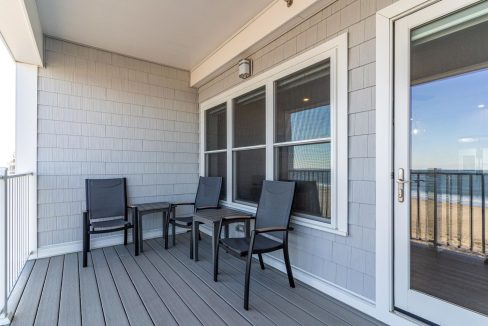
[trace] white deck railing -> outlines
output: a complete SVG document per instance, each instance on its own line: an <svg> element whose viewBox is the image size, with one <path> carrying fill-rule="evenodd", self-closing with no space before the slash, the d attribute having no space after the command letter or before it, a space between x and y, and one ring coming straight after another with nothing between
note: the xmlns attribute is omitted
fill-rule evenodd
<svg viewBox="0 0 488 326"><path fill-rule="evenodd" d="M9 317L8 306L8 299L28 258L30 253L29 240L29 225L31 205L31 191L33 174L31 173L12 175L8 175L8 169L0 169L0 273L0 319Z"/></svg>

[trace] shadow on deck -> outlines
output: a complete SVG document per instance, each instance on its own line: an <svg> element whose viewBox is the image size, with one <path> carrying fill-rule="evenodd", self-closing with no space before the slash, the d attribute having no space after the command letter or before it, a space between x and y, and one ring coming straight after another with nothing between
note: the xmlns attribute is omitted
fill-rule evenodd
<svg viewBox="0 0 488 326"><path fill-rule="evenodd" d="M21 295L15 313L12 325L154 325L352 325L377 325L382 323L300 282L295 289L289 288L286 275L270 267L262 272L256 263L252 274L249 312L243 309L244 262L222 251L221 258L219 283L213 282L209 238L205 235L201 241L200 262L189 260L189 236L183 235L178 237L177 246L164 251L161 239L145 240L145 252L134 258L132 245L125 247L123 245L93 250L89 258L89 267L81 268L81 253L29 261L25 268L16 289Z"/></svg>

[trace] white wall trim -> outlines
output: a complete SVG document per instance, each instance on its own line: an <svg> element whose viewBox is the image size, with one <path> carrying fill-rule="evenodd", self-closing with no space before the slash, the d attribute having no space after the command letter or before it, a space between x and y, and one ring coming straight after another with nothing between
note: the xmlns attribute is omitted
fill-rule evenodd
<svg viewBox="0 0 488 326"><path fill-rule="evenodd" d="M273 158L274 142L272 113L274 109L273 102L270 98L269 90L272 90L274 81L326 59L330 59L331 75L331 134L331 144L332 158L331 163L332 179L331 183L335 190L332 195L332 220L331 224L297 216L292 217L292 223L344 236L348 235L348 134L347 130L348 122L348 36L346 32L325 43L321 44L258 75L200 104L200 128L201 132L200 139L200 171L203 176L205 172L205 118L205 111L227 102L227 113L228 121L232 122L232 99L261 87L266 87L266 134L266 149L267 153L266 174L267 179L273 179L274 169L273 171L274 162L268 158ZM227 190L228 195L227 200L224 204L238 208L245 209L232 201L232 184ZM232 155L228 154L227 159L228 182L232 182ZM228 138L227 143L228 153L232 153L232 139ZM232 136L232 126L228 124L228 135Z"/></svg>
<svg viewBox="0 0 488 326"><path fill-rule="evenodd" d="M327 0L305 0L295 1L291 7L287 7L285 2L281 0L275 0L266 8L226 41L218 48L201 62L191 69L190 85L193 87L200 85L206 78L223 66L233 60L237 60L239 55L257 43L263 40L285 24L294 23L295 25L307 17L305 13L317 7L322 8L335 1Z"/></svg>
<svg viewBox="0 0 488 326"><path fill-rule="evenodd" d="M31 253L37 249L37 151L38 138L37 129L38 123L37 119L38 89L38 67L35 65L20 63L16 63L15 100L15 132L16 174L25 173L34 173L34 176L30 178L29 183L29 248Z"/></svg>
<svg viewBox="0 0 488 326"><path fill-rule="evenodd" d="M29 256L29 260L33 259L37 259L50 257L73 253L82 251L82 240L67 243L63 243L39 248L36 252L34 252ZM115 234L97 238L92 238L90 245L91 249L94 249L108 247L123 244L123 234ZM156 238L161 238L163 235L161 229L153 229L142 232L144 240ZM187 232L186 230L177 228L176 234L179 234ZM130 230L128 236L128 241L132 243L132 233ZM172 236L170 231L170 237Z"/></svg>
<svg viewBox="0 0 488 326"><path fill-rule="evenodd" d="M393 155L394 151L393 136L393 71L394 55L393 51L394 33L394 21L399 18L421 7L434 2L434 0L401 0L383 9L376 14L376 138L376 314L380 320L384 321L394 317L399 320L417 322L400 317L394 310L393 293L393 198L394 193L392 176L393 170Z"/></svg>

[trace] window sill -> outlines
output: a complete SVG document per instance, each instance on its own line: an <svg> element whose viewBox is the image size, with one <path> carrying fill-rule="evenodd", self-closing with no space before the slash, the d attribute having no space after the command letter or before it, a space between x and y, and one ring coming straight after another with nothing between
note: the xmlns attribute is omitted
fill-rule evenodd
<svg viewBox="0 0 488 326"><path fill-rule="evenodd" d="M348 232L340 230L336 228L332 225L328 223L306 218L298 216L293 216L292 214L291 220L291 224L299 225L302 226L318 230L335 234L342 236L348 236ZM232 208L240 210L254 214L256 213L256 207L235 203L236 202L221 201L221 205Z"/></svg>
<svg viewBox="0 0 488 326"><path fill-rule="evenodd" d="M339 230L333 226L334 225L328 223L315 220L298 216L293 216L292 214L291 223L293 224L303 226L314 229L339 235L342 236L347 236L349 232L345 231Z"/></svg>

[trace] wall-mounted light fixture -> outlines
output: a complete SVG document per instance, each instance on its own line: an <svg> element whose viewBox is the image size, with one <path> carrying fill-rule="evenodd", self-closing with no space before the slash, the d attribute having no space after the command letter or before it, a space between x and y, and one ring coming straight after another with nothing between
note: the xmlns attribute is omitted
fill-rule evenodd
<svg viewBox="0 0 488 326"><path fill-rule="evenodd" d="M291 7L293 3L293 0L283 0L287 3L287 7Z"/></svg>
<svg viewBox="0 0 488 326"><path fill-rule="evenodd" d="M241 79L245 79L251 76L252 72L252 61L248 59L243 59L238 62L239 67L239 76Z"/></svg>

